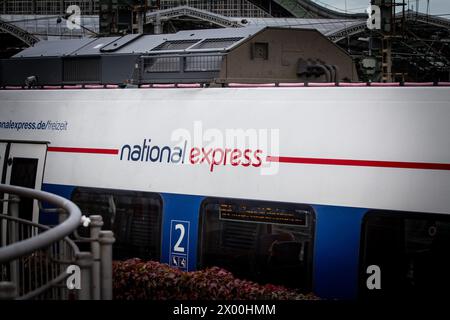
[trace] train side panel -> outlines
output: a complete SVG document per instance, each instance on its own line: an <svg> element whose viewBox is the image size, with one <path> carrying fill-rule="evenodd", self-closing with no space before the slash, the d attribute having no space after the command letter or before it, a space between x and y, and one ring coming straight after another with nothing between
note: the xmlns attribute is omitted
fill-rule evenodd
<svg viewBox="0 0 450 320"><path fill-rule="evenodd" d="M450 109L448 88L301 88L86 90L0 91L0 139L7 141L49 141L43 189L86 204L85 209L94 211L105 205L114 210L117 201L122 201L124 211L133 209L125 202L135 196L137 212L149 207L155 218L149 222L162 227L148 231L155 246L150 248L154 257L185 270L194 270L224 258L205 244L220 240L215 232L235 250L232 234L250 246L249 238L239 231L244 225L249 234L258 234L258 249L265 242L267 230L298 229L306 234L301 251L306 260L304 281L319 296L333 298L355 298L358 294L363 264L360 252L367 246L365 219L368 212L399 212L449 215L450 211L450 136ZM229 206L276 210L305 213L308 219L299 221L262 223L260 215L246 212L248 221L225 218ZM102 196L105 202L93 204L88 195L90 191ZM207 229L214 225L226 226L228 231ZM41 216L41 222L52 223L53 216ZM218 220L208 220L212 213L220 215ZM261 272L253 265L247 270ZM115 193L113 198L101 194ZM149 240L144 237L136 242Z"/></svg>
<svg viewBox="0 0 450 320"><path fill-rule="evenodd" d="M3 139L38 140L50 141L44 183L107 187L174 193L234 197L357 207L448 213L450 184L450 140L448 88L301 88L259 89L95 90L1 91L1 133ZM225 159L220 157L227 147L226 136L230 130L234 133L239 130L257 134L256 144L243 146L238 150L240 165L231 165L230 151ZM244 150L250 148L251 165L244 165ZM40 123L50 123L43 129L37 129ZM219 164L211 165L213 153ZM164 156L156 156L166 146ZM13 129L5 128L12 123ZM166 158L170 151L172 159Z"/></svg>

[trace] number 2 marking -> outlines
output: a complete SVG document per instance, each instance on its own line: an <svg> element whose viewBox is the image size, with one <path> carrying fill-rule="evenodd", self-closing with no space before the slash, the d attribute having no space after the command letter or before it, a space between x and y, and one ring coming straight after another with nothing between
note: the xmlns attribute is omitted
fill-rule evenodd
<svg viewBox="0 0 450 320"><path fill-rule="evenodd" d="M180 234L179 238L176 243L173 250L176 252L180 252L184 253L185 252L185 248L180 246L180 245L183 240L185 233L185 228L183 224L176 224L175 226L175 230L180 230Z"/></svg>

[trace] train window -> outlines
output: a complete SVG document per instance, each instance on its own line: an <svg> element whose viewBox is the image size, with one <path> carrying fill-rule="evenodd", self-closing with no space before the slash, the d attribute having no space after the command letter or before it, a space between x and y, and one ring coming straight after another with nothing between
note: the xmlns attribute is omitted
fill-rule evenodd
<svg viewBox="0 0 450 320"><path fill-rule="evenodd" d="M444 215L409 213L403 213L384 211L369 211L364 218L361 240L360 283L360 298L380 299L391 298L424 298L448 296L447 291L450 286L450 257L449 253L450 243L450 216ZM380 269L381 290L367 289L367 268L371 265L377 265Z"/></svg>
<svg viewBox="0 0 450 320"><path fill-rule="evenodd" d="M72 196L72 201L79 206L83 214L88 215L101 215L103 219L104 223L103 229L113 231L116 239L113 249L113 255L114 259L121 260L136 257L147 260L160 260L161 230L162 200L159 195L154 193L115 190L91 188L76 188Z"/></svg>
<svg viewBox="0 0 450 320"><path fill-rule="evenodd" d="M286 203L210 198L204 201L201 207L200 222L199 267L219 266L233 272L236 276L262 283L279 284L307 291L311 290L313 234L315 221L314 212L310 206Z"/></svg>

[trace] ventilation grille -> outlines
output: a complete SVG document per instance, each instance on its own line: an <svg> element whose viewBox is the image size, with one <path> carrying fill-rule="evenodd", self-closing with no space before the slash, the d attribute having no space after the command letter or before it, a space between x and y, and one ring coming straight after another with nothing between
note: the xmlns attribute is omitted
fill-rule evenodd
<svg viewBox="0 0 450 320"><path fill-rule="evenodd" d="M197 43L201 39L195 39L191 40L177 40L167 41L159 45L151 50L152 51L174 50L184 50Z"/></svg>
<svg viewBox="0 0 450 320"><path fill-rule="evenodd" d="M157 57L153 58L148 58L144 60L144 68L145 72L155 73L162 72L179 72L180 70L180 57Z"/></svg>
<svg viewBox="0 0 450 320"><path fill-rule="evenodd" d="M100 82L101 78L100 58L71 58L63 60L63 81L67 83L94 82Z"/></svg>
<svg viewBox="0 0 450 320"><path fill-rule="evenodd" d="M240 37L236 37L232 38L219 38L207 39L196 45L191 49L210 49L227 48L229 47L238 41L242 40L244 38Z"/></svg>
<svg viewBox="0 0 450 320"><path fill-rule="evenodd" d="M217 55L215 56L187 56L185 59L185 71L218 71L221 69L222 57Z"/></svg>

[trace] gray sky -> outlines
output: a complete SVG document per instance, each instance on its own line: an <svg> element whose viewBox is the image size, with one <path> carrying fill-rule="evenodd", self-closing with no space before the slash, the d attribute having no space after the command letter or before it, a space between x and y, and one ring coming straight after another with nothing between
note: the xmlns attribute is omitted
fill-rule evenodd
<svg viewBox="0 0 450 320"><path fill-rule="evenodd" d="M350 12L363 12L365 8L369 6L370 0L312 0L319 4L333 6L344 10L347 2L347 10ZM450 14L450 4L450 0L429 0L429 4L430 14ZM427 5L427 0L419 0L419 10L426 13ZM409 0L410 5L416 7L416 0ZM401 2L403 0L397 0L397 2ZM450 15L445 17L450 19ZM408 0L404 1L408 4Z"/></svg>

